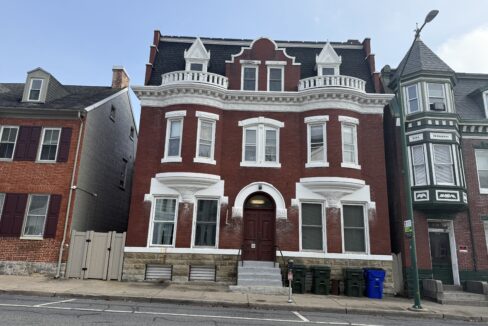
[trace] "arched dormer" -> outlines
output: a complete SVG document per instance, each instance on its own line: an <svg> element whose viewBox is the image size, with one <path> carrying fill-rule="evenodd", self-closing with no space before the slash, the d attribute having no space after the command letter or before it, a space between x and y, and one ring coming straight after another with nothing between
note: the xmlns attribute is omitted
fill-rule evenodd
<svg viewBox="0 0 488 326"><path fill-rule="evenodd" d="M329 42L327 42L321 51L319 55L316 56L316 67L318 76L329 75L340 75L340 66L342 62L342 57L337 54Z"/></svg>
<svg viewBox="0 0 488 326"><path fill-rule="evenodd" d="M188 50L185 50L184 54L185 62L186 60L185 70L190 71L188 70L207 72L209 60L210 60L210 51L207 51L200 38L198 36L196 39Z"/></svg>

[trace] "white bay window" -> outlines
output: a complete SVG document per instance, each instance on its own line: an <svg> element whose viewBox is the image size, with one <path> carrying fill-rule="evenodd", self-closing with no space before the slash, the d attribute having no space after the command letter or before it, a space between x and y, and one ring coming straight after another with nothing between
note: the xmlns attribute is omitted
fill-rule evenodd
<svg viewBox="0 0 488 326"><path fill-rule="evenodd" d="M448 144L432 144L433 161L434 171L434 180L437 185L455 185L454 165L452 151L452 146Z"/></svg>
<svg viewBox="0 0 488 326"><path fill-rule="evenodd" d="M413 175L412 173L413 180L412 185L418 186L423 185L428 185L428 179L426 163L426 158L424 145L416 145L411 147L411 162Z"/></svg>

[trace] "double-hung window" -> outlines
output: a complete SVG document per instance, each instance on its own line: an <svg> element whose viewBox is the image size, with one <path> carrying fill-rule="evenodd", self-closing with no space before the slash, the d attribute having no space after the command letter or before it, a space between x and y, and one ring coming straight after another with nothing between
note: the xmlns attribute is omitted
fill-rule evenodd
<svg viewBox="0 0 488 326"><path fill-rule="evenodd" d="M57 157L58 150L61 131L61 128L44 128L43 131L42 141L41 143L38 160L40 161L55 162Z"/></svg>
<svg viewBox="0 0 488 326"><path fill-rule="evenodd" d="M417 84L415 84L406 87L406 91L408 107L408 113L415 113L420 111L420 103L418 93L418 88Z"/></svg>
<svg viewBox="0 0 488 326"><path fill-rule="evenodd" d="M186 111L171 111L164 114L167 119L166 132L166 137L164 155L162 162L181 162L182 160L181 153L182 143L183 123L183 119L186 115Z"/></svg>
<svg viewBox="0 0 488 326"><path fill-rule="evenodd" d="M360 205L342 205L343 227L343 252L349 252L368 253L368 240L369 242L367 222L364 217L364 206Z"/></svg>
<svg viewBox="0 0 488 326"><path fill-rule="evenodd" d="M215 145L216 121L219 120L219 115L211 113L197 111L196 115L198 118L197 143L196 148L196 155L193 162L203 163L216 164L214 157Z"/></svg>
<svg viewBox="0 0 488 326"><path fill-rule="evenodd" d="M484 194L488 194L488 149L478 149L476 150L475 151L476 161L478 176L479 183L480 193Z"/></svg>
<svg viewBox="0 0 488 326"><path fill-rule="evenodd" d="M218 231L218 225L219 201L212 199L198 199L197 202L195 226L194 242L194 246L216 247Z"/></svg>
<svg viewBox="0 0 488 326"><path fill-rule="evenodd" d="M201 63L190 63L190 70L193 71L203 71L203 64Z"/></svg>
<svg viewBox="0 0 488 326"><path fill-rule="evenodd" d="M455 185L454 167L453 160L452 150L452 146L448 144L432 144L435 183L438 185Z"/></svg>
<svg viewBox="0 0 488 326"><path fill-rule="evenodd" d="M177 200L170 198L155 198L153 206L152 236L151 245L163 245L172 246L174 245L175 231L176 220L177 204Z"/></svg>
<svg viewBox="0 0 488 326"><path fill-rule="evenodd" d="M357 130L357 125L359 124L359 120L351 117L339 116L339 119L342 123L342 160L341 167L360 169L361 167L358 160L358 153Z"/></svg>
<svg viewBox="0 0 488 326"><path fill-rule="evenodd" d="M306 117L304 120L307 125L307 160L306 167L327 167L328 165L327 159L326 130L326 122L330 118L327 116L312 116L310 117Z"/></svg>
<svg viewBox="0 0 488 326"><path fill-rule="evenodd" d="M436 83L427 83L428 93L429 106L430 110L439 111L446 111L446 97L444 88L444 84Z"/></svg>
<svg viewBox="0 0 488 326"><path fill-rule="evenodd" d="M279 121L262 117L257 118L253 118L238 122L243 128L243 142L241 166L277 167L281 167L279 160L279 128L283 127L285 124Z"/></svg>
<svg viewBox="0 0 488 326"><path fill-rule="evenodd" d="M43 79L31 79L31 82L29 92L29 98L28 96L29 101L39 101L40 99L40 95L42 87Z"/></svg>
<svg viewBox="0 0 488 326"><path fill-rule="evenodd" d="M424 145L416 145L411 147L411 158L413 173L413 185L418 186L423 185L427 185L428 183L425 154Z"/></svg>
<svg viewBox="0 0 488 326"><path fill-rule="evenodd" d="M45 224L48 210L49 195L29 195L28 205L27 206L26 215L24 221L23 231L22 235L26 237L42 237L44 233Z"/></svg>
<svg viewBox="0 0 488 326"><path fill-rule="evenodd" d="M322 204L318 203L302 203L301 206L301 250L313 250L324 251L323 209Z"/></svg>
<svg viewBox="0 0 488 326"><path fill-rule="evenodd" d="M283 87L284 81L283 76L284 72L284 68L282 67L268 67L268 91L283 91Z"/></svg>
<svg viewBox="0 0 488 326"><path fill-rule="evenodd" d="M488 249L488 220L484 220L484 226L485 236L487 251Z"/></svg>
<svg viewBox="0 0 488 326"><path fill-rule="evenodd" d="M0 126L0 160L9 160L13 158L18 132L19 127L7 126Z"/></svg>
<svg viewBox="0 0 488 326"><path fill-rule="evenodd" d="M242 66L242 90L256 91L258 88L258 66L244 66L246 65Z"/></svg>

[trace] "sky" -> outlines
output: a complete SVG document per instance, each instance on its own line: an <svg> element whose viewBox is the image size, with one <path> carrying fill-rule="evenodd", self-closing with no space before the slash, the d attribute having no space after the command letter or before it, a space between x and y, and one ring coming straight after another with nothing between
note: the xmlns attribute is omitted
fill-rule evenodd
<svg viewBox="0 0 488 326"><path fill-rule="evenodd" d="M142 85L154 29L158 29L164 35L254 39L263 36L278 40L315 41L336 41L343 42L352 39L362 40L370 37L378 71L386 64L396 67L412 42L416 23L421 24L429 10L436 9L440 11L438 16L424 28L421 38L433 50L453 69L460 72L488 73L488 0L411 0L407 1L387 0L366 1L362 0L240 0L146 0L132 1L120 0L46 1L2 0L0 7L0 82L25 82L26 72L40 66L51 73L63 84L94 85L110 85L113 65L124 65L130 76L132 85ZM137 99L133 96L134 113L138 122L140 109Z"/></svg>

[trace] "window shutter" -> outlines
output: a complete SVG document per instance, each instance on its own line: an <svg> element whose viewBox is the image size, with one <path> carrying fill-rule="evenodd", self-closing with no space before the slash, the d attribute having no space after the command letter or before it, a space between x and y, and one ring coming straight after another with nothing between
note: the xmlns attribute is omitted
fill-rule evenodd
<svg viewBox="0 0 488 326"><path fill-rule="evenodd" d="M60 209L61 200L62 196L60 195L51 195L50 198L49 206L47 216L45 229L44 234L44 238L54 238L56 233L57 226Z"/></svg>
<svg viewBox="0 0 488 326"><path fill-rule="evenodd" d="M35 161L37 153L41 131L42 131L42 128L37 126L20 126L19 135L17 141L16 148L14 156L14 160L23 161Z"/></svg>
<svg viewBox="0 0 488 326"><path fill-rule="evenodd" d="M27 199L27 194L14 194L8 193L6 195L4 207L2 215L0 222L0 236L5 236L16 237L20 236L26 207Z"/></svg>
<svg viewBox="0 0 488 326"><path fill-rule="evenodd" d="M62 129L59 146L57 160L57 162L67 162L69 154L70 145L72 132L72 128L62 128Z"/></svg>

